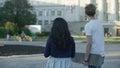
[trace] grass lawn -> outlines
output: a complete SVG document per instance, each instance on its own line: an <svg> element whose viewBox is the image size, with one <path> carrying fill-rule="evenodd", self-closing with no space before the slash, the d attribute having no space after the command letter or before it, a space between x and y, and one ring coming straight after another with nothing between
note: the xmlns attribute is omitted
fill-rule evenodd
<svg viewBox="0 0 120 68"><path fill-rule="evenodd" d="M106 38L104 39L105 43L111 43L120 44L120 37L109 37L111 38Z"/></svg>
<svg viewBox="0 0 120 68"><path fill-rule="evenodd" d="M48 37L49 36L43 36L41 37L33 38L33 41L47 41Z"/></svg>
<svg viewBox="0 0 120 68"><path fill-rule="evenodd" d="M120 44L120 37L105 37L104 39L105 43L109 43ZM81 43L86 43L86 36L74 36L72 37L76 40L85 40ZM44 37L39 37L35 39L32 40L34 41L46 41L48 37L49 36L42 36Z"/></svg>
<svg viewBox="0 0 120 68"><path fill-rule="evenodd" d="M120 37L105 37L104 39L105 43L109 43L120 44ZM85 36L73 36L75 40L84 40L83 43L86 43L86 40L85 42L86 38Z"/></svg>
<svg viewBox="0 0 120 68"><path fill-rule="evenodd" d="M105 43L109 43L120 44L120 37L105 37L104 39ZM42 42L47 41L48 37L49 36L41 36L39 37L33 38L33 41L44 41ZM83 40L82 44L83 43L86 43L86 36L71 36L76 40ZM15 39L11 39L8 41L15 41Z"/></svg>

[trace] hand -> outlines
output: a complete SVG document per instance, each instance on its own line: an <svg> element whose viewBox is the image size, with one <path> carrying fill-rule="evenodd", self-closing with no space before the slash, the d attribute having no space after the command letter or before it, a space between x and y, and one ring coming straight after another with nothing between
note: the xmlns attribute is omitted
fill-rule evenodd
<svg viewBox="0 0 120 68"><path fill-rule="evenodd" d="M84 61L81 63L85 66L88 66L88 62Z"/></svg>

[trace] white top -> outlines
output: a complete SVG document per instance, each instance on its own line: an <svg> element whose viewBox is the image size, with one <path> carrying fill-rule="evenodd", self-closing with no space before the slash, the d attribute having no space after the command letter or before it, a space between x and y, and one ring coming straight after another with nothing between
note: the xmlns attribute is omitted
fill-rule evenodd
<svg viewBox="0 0 120 68"><path fill-rule="evenodd" d="M87 36L92 36L92 42L91 53L96 54L101 54L99 55L104 56L104 30L102 25L101 24L98 20L92 20L86 24L85 27L85 32Z"/></svg>

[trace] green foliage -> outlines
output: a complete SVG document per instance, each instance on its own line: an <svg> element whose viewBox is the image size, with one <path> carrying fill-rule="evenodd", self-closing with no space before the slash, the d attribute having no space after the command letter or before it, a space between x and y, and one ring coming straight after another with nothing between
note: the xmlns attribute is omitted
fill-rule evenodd
<svg viewBox="0 0 120 68"><path fill-rule="evenodd" d="M120 37L111 37L111 39L116 40L120 40Z"/></svg>
<svg viewBox="0 0 120 68"><path fill-rule="evenodd" d="M50 35L50 32L43 32L39 35L42 36L46 36Z"/></svg>
<svg viewBox="0 0 120 68"><path fill-rule="evenodd" d="M120 37L108 37L110 38L106 38L104 39L105 43L120 43Z"/></svg>
<svg viewBox="0 0 120 68"><path fill-rule="evenodd" d="M28 28L21 28L21 30L20 30L21 32L24 31L25 34L30 36L31 35L31 31ZM20 33L20 34L22 34Z"/></svg>
<svg viewBox="0 0 120 68"><path fill-rule="evenodd" d="M40 37L49 36L50 34L50 32L45 32L39 33L41 32L37 32L36 31L35 36Z"/></svg>
<svg viewBox="0 0 120 68"><path fill-rule="evenodd" d="M13 35L15 28L15 24L11 22L6 22L5 24L5 28L6 30L10 29L12 32Z"/></svg>
<svg viewBox="0 0 120 68"><path fill-rule="evenodd" d="M25 26L23 25L35 24L36 22L36 16L33 12L32 14L33 9L32 11L32 5L31 7L27 0L8 0L10 1L6 1L4 6L1 8L0 9L0 26L3 26L5 22L10 21L10 22L14 22L16 24L18 24L16 25L20 28Z"/></svg>
<svg viewBox="0 0 120 68"><path fill-rule="evenodd" d="M5 38L6 36L6 29L2 27L0 29L0 38Z"/></svg>
<svg viewBox="0 0 120 68"><path fill-rule="evenodd" d="M105 37L104 40L105 43L110 43L119 44L120 42L120 37ZM72 37L76 40L81 40L83 44L84 43L87 43L86 36L74 36Z"/></svg>
<svg viewBox="0 0 120 68"><path fill-rule="evenodd" d="M38 37L42 35L41 34L40 32L36 32L35 35L36 36Z"/></svg>
<svg viewBox="0 0 120 68"><path fill-rule="evenodd" d="M3 26L5 22L6 23L8 21L9 21L13 22L14 20L14 19L13 15L14 17L13 8L12 9L13 5L9 2L11 1L6 1L5 5L3 6L5 7L1 7L0 10L0 26Z"/></svg>

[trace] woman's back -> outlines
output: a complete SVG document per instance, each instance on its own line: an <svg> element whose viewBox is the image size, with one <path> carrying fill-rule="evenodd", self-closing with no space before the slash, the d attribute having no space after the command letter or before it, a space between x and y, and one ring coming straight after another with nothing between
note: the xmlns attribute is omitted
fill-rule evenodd
<svg viewBox="0 0 120 68"><path fill-rule="evenodd" d="M50 57L47 63L46 68L71 68L71 61L72 63L71 58L73 58L75 55L75 43L72 37L71 36L70 32L69 32L67 23L64 19L60 18L56 18L53 23L53 25L51 29L51 33L47 41L44 54L45 57L49 57L50 55Z"/></svg>

